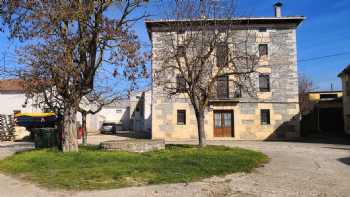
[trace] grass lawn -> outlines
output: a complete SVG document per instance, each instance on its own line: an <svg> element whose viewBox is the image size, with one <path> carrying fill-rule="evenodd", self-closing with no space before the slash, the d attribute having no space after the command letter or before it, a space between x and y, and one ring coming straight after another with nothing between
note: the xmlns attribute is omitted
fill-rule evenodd
<svg viewBox="0 0 350 197"><path fill-rule="evenodd" d="M80 148L80 152L76 153L62 153L55 149L47 149L35 150L16 154L0 161L0 171L4 173L14 175L50 188L57 188L73 190L94 189L107 189L138 185L168 183L184 182L195 181L204 178L216 175L223 175L238 172L248 172L268 161L268 157L261 153L249 150L237 148L229 148L221 146L211 146L201 149L195 146L185 145L168 145L165 150L145 153L111 152L102 151L97 147L89 146Z"/></svg>

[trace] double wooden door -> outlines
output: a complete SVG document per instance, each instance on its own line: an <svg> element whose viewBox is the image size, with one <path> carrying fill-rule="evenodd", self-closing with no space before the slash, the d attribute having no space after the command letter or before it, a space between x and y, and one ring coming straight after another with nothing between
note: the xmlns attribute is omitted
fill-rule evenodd
<svg viewBox="0 0 350 197"><path fill-rule="evenodd" d="M229 111L225 110L221 110L219 111L214 111L214 137L234 137L234 122L233 111L231 110Z"/></svg>

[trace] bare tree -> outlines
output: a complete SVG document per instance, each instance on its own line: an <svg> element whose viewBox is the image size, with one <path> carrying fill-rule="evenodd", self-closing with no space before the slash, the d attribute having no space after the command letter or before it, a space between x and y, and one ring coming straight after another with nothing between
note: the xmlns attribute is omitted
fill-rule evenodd
<svg viewBox="0 0 350 197"><path fill-rule="evenodd" d="M308 94L310 91L314 91L316 88L312 80L305 75L304 74L300 74L299 77L299 82L298 86L299 90L299 106L301 115L303 115L312 110L313 104L310 100L309 98L309 94Z"/></svg>
<svg viewBox="0 0 350 197"><path fill-rule="evenodd" d="M109 77L108 73L101 76L96 77L95 88L88 94L83 97L79 106L78 110L81 114L82 127L83 131L83 136L82 141L84 145L87 144L87 134L86 119L88 114L94 115L101 111L104 106L117 102L117 101L126 97L127 93L130 89L127 87L120 87L122 86L117 84L121 82L120 79L117 79Z"/></svg>
<svg viewBox="0 0 350 197"><path fill-rule="evenodd" d="M26 65L25 69L21 70L21 75L25 81L27 93L28 95L43 94L48 96L44 101L49 101L50 97L58 100L62 108L63 120L63 152L78 151L76 131L76 113L82 98L91 93L94 88L94 80L97 70L102 66L114 66L114 75L120 74L133 81L145 74L145 67L147 56L141 53L141 46L137 37L131 28L131 24L145 17L145 13L133 14L135 10L142 6L142 0L130 0L122 1L118 0L94 1L81 0L39 1L21 1L3 0L0 5L2 20L9 30L11 38L27 42L21 53L20 63ZM107 14L112 9L113 14Z"/></svg>
<svg viewBox="0 0 350 197"><path fill-rule="evenodd" d="M227 77L235 92L232 96L239 97L244 94L253 96L255 93L253 76L256 71L256 66L259 61L258 50L252 47L255 43L255 31L251 31L247 26L240 26L240 22L234 18L234 9L235 1L225 1L225 6L218 1L208 0L197 1L191 0L177 1L173 4L174 10L169 13L166 25L159 27L157 41L161 42L163 47L155 49L156 55L155 60L159 62L160 67L154 66L154 76L155 84L170 96L175 96L181 94L187 95L193 107L197 122L199 144L201 147L206 145L204 126L205 112L212 99L228 97L225 85L221 86L223 78ZM244 29L239 31L233 29L239 27Z"/></svg>

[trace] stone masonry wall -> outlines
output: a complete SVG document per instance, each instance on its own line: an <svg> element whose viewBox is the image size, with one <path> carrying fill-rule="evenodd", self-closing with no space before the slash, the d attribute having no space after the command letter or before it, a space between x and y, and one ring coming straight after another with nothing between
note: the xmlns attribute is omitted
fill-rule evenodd
<svg viewBox="0 0 350 197"><path fill-rule="evenodd" d="M344 122L345 132L346 134L350 134L350 96L348 96L346 91L348 82L350 80L350 76L348 75L342 75L342 79L343 95L343 104Z"/></svg>

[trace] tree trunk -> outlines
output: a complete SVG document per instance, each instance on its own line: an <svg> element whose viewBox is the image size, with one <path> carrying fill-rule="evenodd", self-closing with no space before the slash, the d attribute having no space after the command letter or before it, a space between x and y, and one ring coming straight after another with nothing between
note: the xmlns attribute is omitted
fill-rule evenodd
<svg viewBox="0 0 350 197"><path fill-rule="evenodd" d="M63 126L63 141L62 148L63 152L77 152L78 150L77 134L76 119L76 110L73 108L69 107L65 107L64 109Z"/></svg>
<svg viewBox="0 0 350 197"><path fill-rule="evenodd" d="M85 112L80 113L82 114L82 125L83 133L83 137L82 141L83 145L86 145L87 143L87 136L86 121L87 113Z"/></svg>
<svg viewBox="0 0 350 197"><path fill-rule="evenodd" d="M206 145L206 139L204 127L204 121L205 117L204 114L204 110L196 110L196 111L195 115L196 113L197 126L198 134L199 146L201 147L205 147Z"/></svg>

